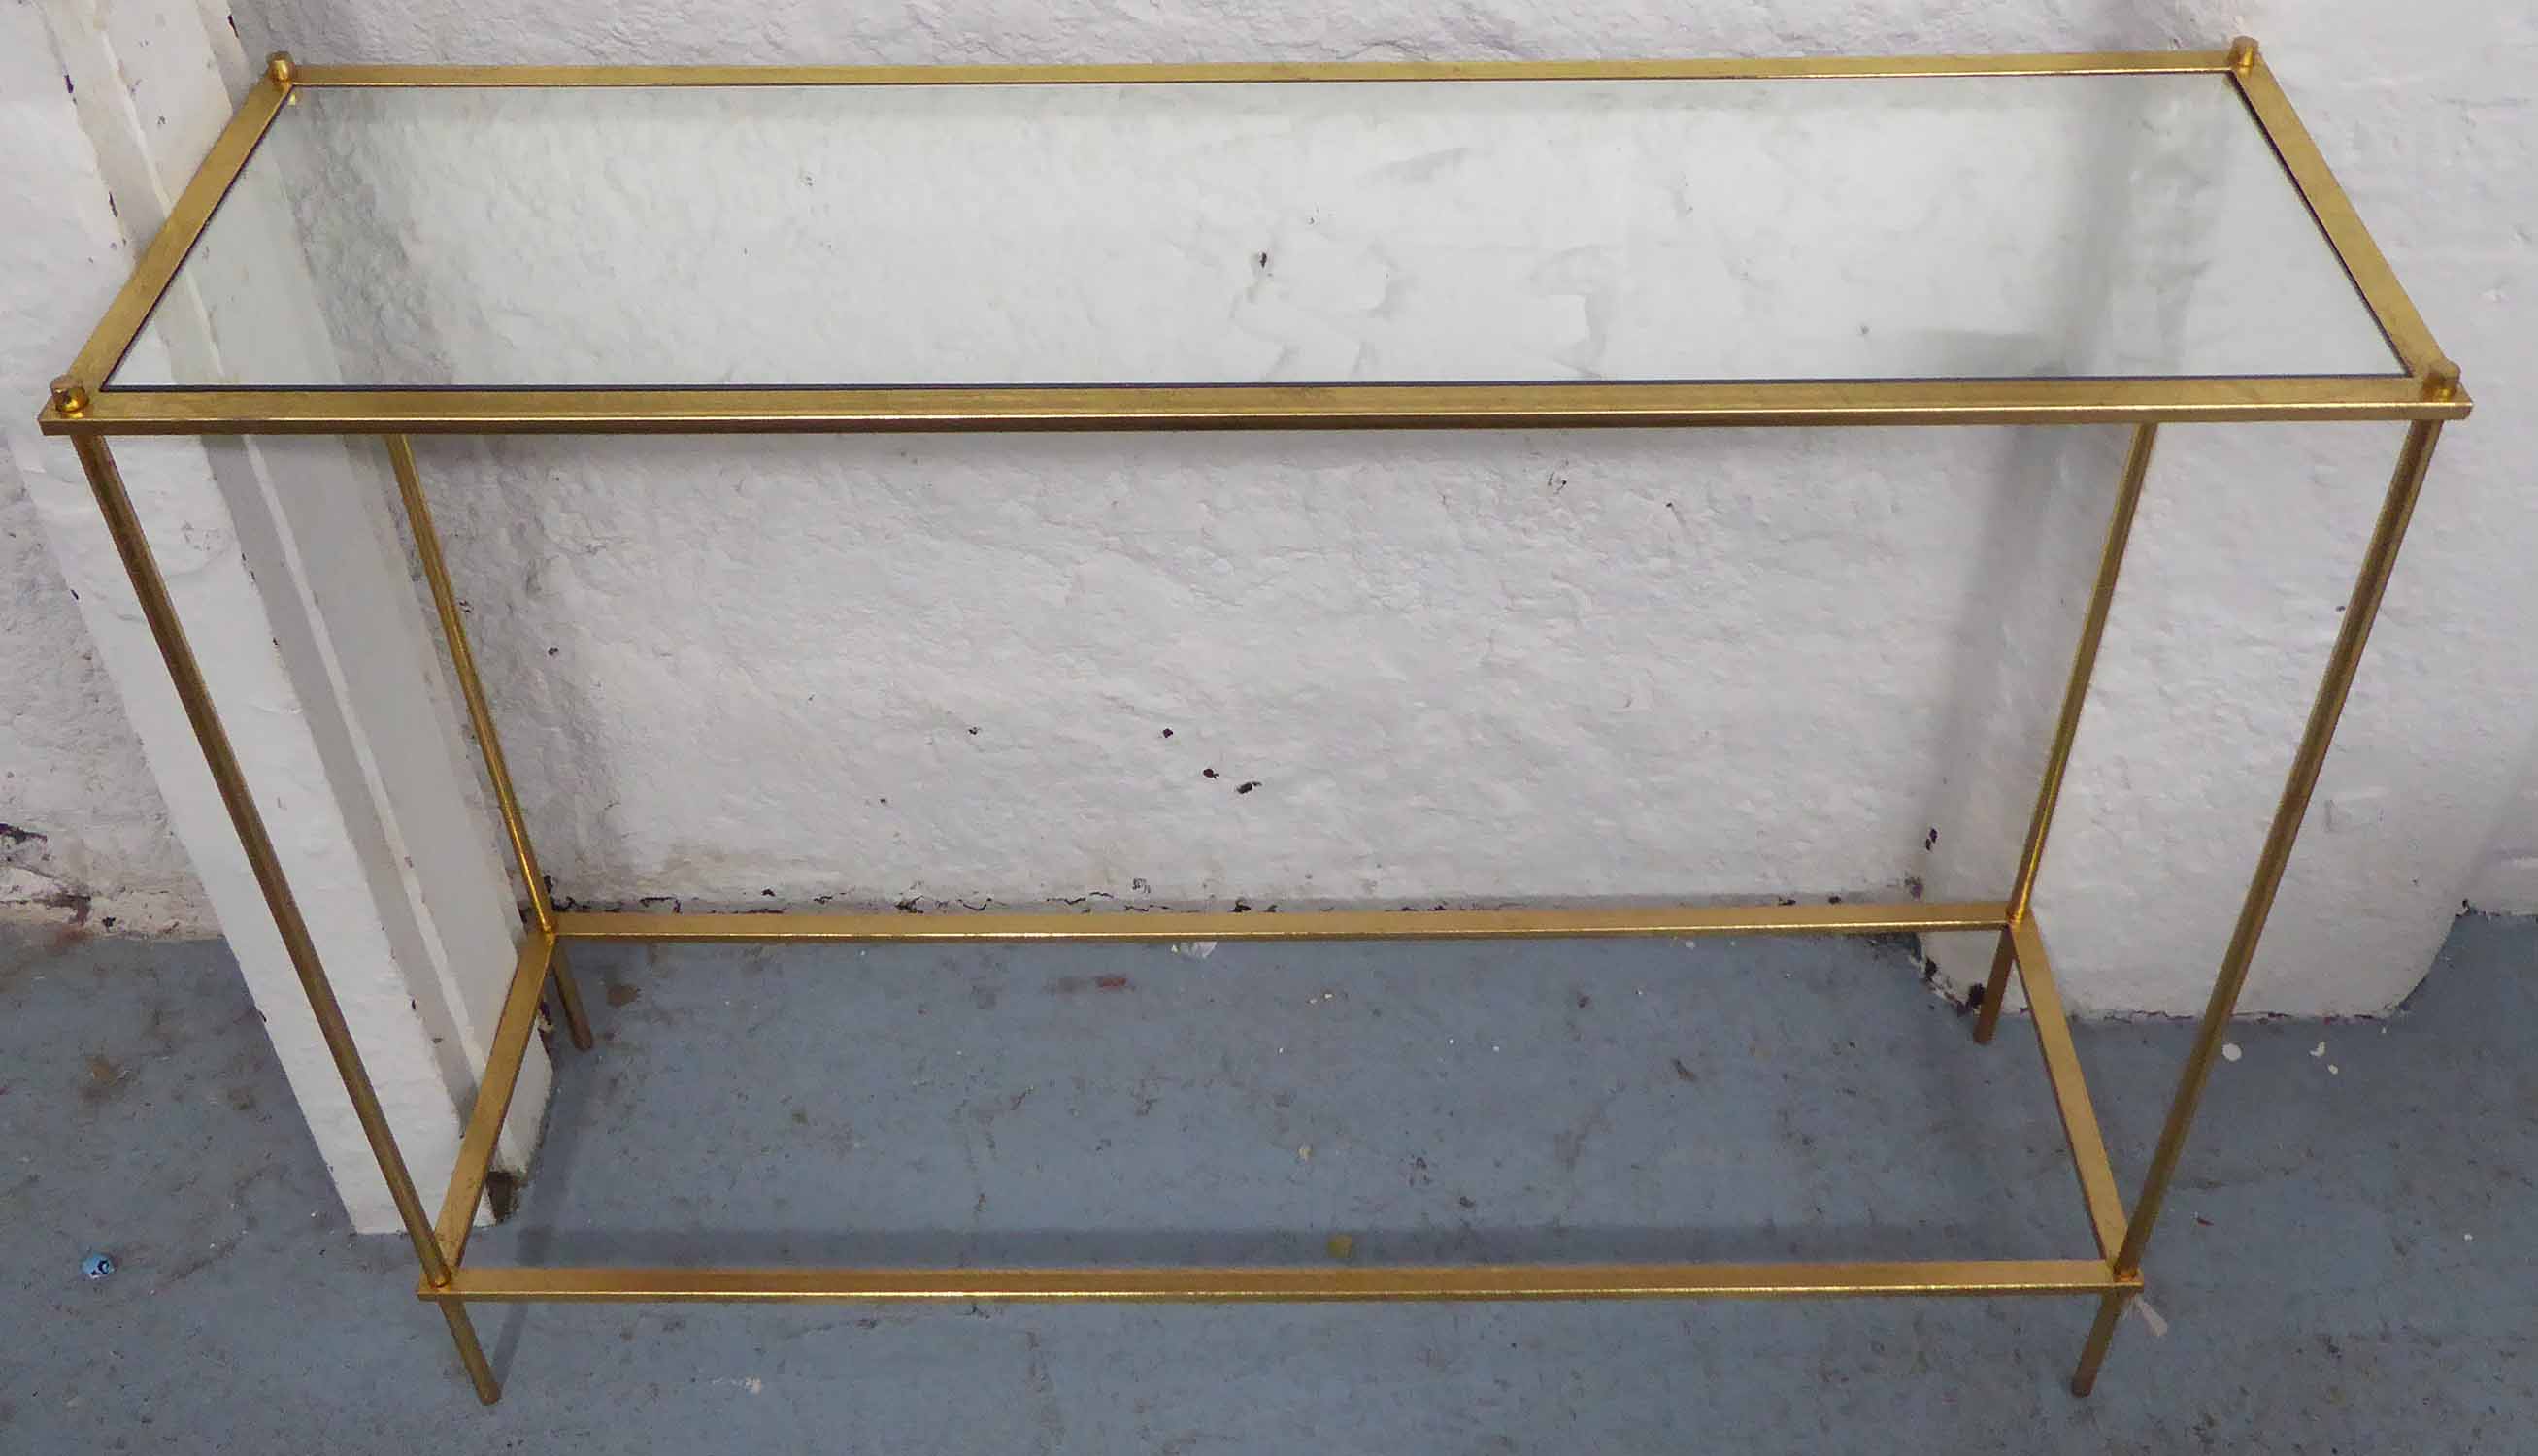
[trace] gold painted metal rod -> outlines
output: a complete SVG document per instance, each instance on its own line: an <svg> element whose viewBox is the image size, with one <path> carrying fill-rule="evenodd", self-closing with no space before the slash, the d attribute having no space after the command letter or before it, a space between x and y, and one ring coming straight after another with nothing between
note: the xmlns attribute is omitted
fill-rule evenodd
<svg viewBox="0 0 2538 1456"><path fill-rule="evenodd" d="M1893 903L1518 909L1253 912L1132 912L763 914L680 914L564 911L557 918L561 939L682 942L947 942L1443 939L1829 933L1864 934L1999 928L2006 922L2003 903Z"/></svg>
<svg viewBox="0 0 2538 1456"><path fill-rule="evenodd" d="M2395 353L2410 371L2422 377L2443 360L2439 347L2323 157L2264 59L2250 47L2248 66L2231 71L2237 89Z"/></svg>
<svg viewBox="0 0 2538 1456"><path fill-rule="evenodd" d="M2438 439L2440 425L2421 422L2409 430L2282 795L2132 1215L2128 1233L2114 1260L2118 1271L2136 1273L2167 1196L2214 1062L2240 995L2384 594Z"/></svg>
<svg viewBox="0 0 2538 1456"><path fill-rule="evenodd" d="M2011 923L2027 917L2076 738L2157 436L2157 426L2145 424L2135 430L2104 537L2099 567L2075 650L2038 792L2009 898ZM1978 1009L1974 1037L1977 1044L1990 1042L2001 1012L2012 949L2006 935L1995 957L1982 1006Z"/></svg>
<svg viewBox="0 0 2538 1456"><path fill-rule="evenodd" d="M481 1403L488 1406L496 1404L501 1395L500 1383L484 1352L463 1303L455 1300L436 1300L440 1307L464 1368Z"/></svg>
<svg viewBox="0 0 2538 1456"><path fill-rule="evenodd" d="M268 78L256 81L179 196L75 360L69 373L93 398L102 397L104 387L228 191L246 165L285 100L286 91Z"/></svg>
<svg viewBox="0 0 2538 1456"><path fill-rule="evenodd" d="M507 1267L461 1269L450 1287L417 1291L426 1299L555 1301L1090 1300L1168 1302L1582 1299L1644 1297L1795 1297L1908 1294L1993 1295L2098 1292L2128 1287L2101 1259L1870 1263L1042 1268L766 1268Z"/></svg>
<svg viewBox="0 0 2538 1456"><path fill-rule="evenodd" d="M445 1285L450 1273L293 893L115 463L104 440L83 436L74 443L106 525L289 958L421 1265L426 1285Z"/></svg>
<svg viewBox="0 0 2538 1456"><path fill-rule="evenodd" d="M568 1035L577 1050L589 1051L594 1043L592 1030L582 1000L563 947L559 944L554 948L549 964L549 973L555 984Z"/></svg>
<svg viewBox="0 0 2538 1456"><path fill-rule="evenodd" d="M555 933L555 912L528 836L523 816L493 718L409 441L392 433L384 441L425 577L441 627L448 655L485 763L506 835L525 886L538 933L550 937Z"/></svg>
<svg viewBox="0 0 2538 1456"><path fill-rule="evenodd" d="M2205 73L2230 70L2231 54L2217 49L2041 54L1480 61L890 66L547 66L295 65L295 84L312 87L560 87L1036 85L1810 79Z"/></svg>
<svg viewBox="0 0 2538 1456"><path fill-rule="evenodd" d="M2412 376L2394 372L2365 375L1624 383L1607 382L806 388L113 389L98 392L77 415L48 404L38 422L48 433L662 433L1571 428L1967 425L2458 419L2472 408L2464 391L2432 392Z"/></svg>
<svg viewBox="0 0 2538 1456"><path fill-rule="evenodd" d="M2087 694L2098 658L2157 437L2157 425L2136 427L2103 546L2100 565L2075 650L2042 783L2009 897L2013 922L2027 917L2044 852L2052 820L2085 708Z"/></svg>
<svg viewBox="0 0 2538 1456"><path fill-rule="evenodd" d="M2083 1352L2070 1383L2070 1389L2075 1396L2086 1397L2091 1394L2121 1316L2137 1290L2109 1291L2103 1296L2084 1345Z"/></svg>
<svg viewBox="0 0 2538 1456"><path fill-rule="evenodd" d="M445 1194L436 1227L438 1241L450 1266L460 1266L532 1032L556 942L532 931L524 937L487 1057L474 1103Z"/></svg>
<svg viewBox="0 0 2538 1456"><path fill-rule="evenodd" d="M2103 1257L2111 1259L2124 1240L2127 1223L2116 1180L2070 1032L2068 1020L2036 920L2032 916L2014 923L2008 933L2014 939L2019 975L2027 997L2047 1078L2059 1113L2093 1233Z"/></svg>

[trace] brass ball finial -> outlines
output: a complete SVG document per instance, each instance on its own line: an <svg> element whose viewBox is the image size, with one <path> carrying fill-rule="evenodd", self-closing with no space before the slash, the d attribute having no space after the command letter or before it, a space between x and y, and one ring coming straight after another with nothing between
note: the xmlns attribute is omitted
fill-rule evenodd
<svg viewBox="0 0 2538 1456"><path fill-rule="evenodd" d="M2228 51L2228 63L2233 72L2243 75L2252 69L2258 53L2257 42L2251 37L2242 35L2233 38Z"/></svg>
<svg viewBox="0 0 2538 1456"><path fill-rule="evenodd" d="M278 86L287 88L293 84L295 77L295 65L288 51L275 51L268 57L265 68L265 75Z"/></svg>
<svg viewBox="0 0 2538 1456"><path fill-rule="evenodd" d="M84 413L88 402L87 392L72 375L64 374L52 380L50 387L50 403L55 410L65 416L76 416Z"/></svg>

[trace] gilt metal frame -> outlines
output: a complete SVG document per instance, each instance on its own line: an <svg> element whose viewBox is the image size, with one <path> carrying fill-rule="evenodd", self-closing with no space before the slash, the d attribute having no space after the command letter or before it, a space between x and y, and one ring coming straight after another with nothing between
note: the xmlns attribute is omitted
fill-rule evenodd
<svg viewBox="0 0 2538 1456"><path fill-rule="evenodd" d="M466 1306L491 1301L901 1299L1318 1300L2084 1293L2100 1302L2071 1386L2089 1392L2125 1304L2143 1289L2142 1260L2327 751L2443 424L2467 416L2471 402L2258 53L2243 37L2223 51L1700 61L1022 68L303 67L273 56L41 413L43 430L71 437L144 613L418 1257L421 1298L440 1309L481 1399L500 1396ZM407 438L414 433L665 432L2086 424L2129 424L2132 437L2026 840L2004 896L1986 901L1299 913L667 915L558 910L539 870ZM107 381L273 119L298 87L519 87L1463 81L2107 74L2216 72L2231 79L2391 345L2403 371L2368 375L1855 381L785 389L125 389ZM1502 938L1995 931L1999 942L1973 1036L1991 1040L2013 972L2025 992L2095 1250L2069 1259L1754 1264L990 1268L471 1267L466 1248L517 1075L549 986L575 1046L591 1047L589 1021L565 960L575 941L1116 941ZM406 517L526 894L530 916L438 1218L431 1218L389 1128L107 444L115 434L367 433L384 439ZM2092 1105L2031 900L2160 424L2237 421L2407 421L2410 427L2270 828L2139 1194L2127 1211Z"/></svg>

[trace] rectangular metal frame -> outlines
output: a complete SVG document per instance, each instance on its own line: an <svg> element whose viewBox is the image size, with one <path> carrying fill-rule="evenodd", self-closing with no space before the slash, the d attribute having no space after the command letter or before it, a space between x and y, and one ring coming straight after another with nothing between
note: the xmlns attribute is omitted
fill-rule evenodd
<svg viewBox="0 0 2538 1456"><path fill-rule="evenodd" d="M1706 61L1021 68L299 67L274 57L41 412L44 431L70 436L420 1260L420 1296L440 1308L482 1399L500 1394L464 1307L474 1301L918 1299L1317 1300L2085 1293L2101 1299L2072 1388L2087 1393L2126 1301L2142 1288L2141 1259L2261 933L2443 422L2465 417L2471 402L2256 50L2243 38L2225 51ZM416 432L708 432L2129 423L2135 429L2027 837L2007 893L1996 901L1299 913L669 915L557 910L538 868L407 438ZM847 389L131 389L107 381L295 87L1018 84L2067 75L2216 72L2230 76L2405 368L2382 375L2211 378ZM581 941L813 942L1410 939L1996 931L1997 949L1973 1039L1991 1040L2013 972L2024 990L2096 1253L2085 1258L1850 1263L959 1269L470 1268L467 1241L547 987L576 1046L591 1046L589 1023L566 960ZM523 885L531 914L438 1219L429 1220L365 1071L105 441L114 434L380 434ZM2031 901L2160 423L2399 419L2412 424L2242 909L2139 1196L2124 1208Z"/></svg>
<svg viewBox="0 0 2538 1456"><path fill-rule="evenodd" d="M2225 50L1879 58L1824 57L1719 60L1007 67L299 67L280 57L251 91L89 340L42 418L47 430L120 433L728 432L821 431L2006 424L2462 419L2469 405L2423 323L2250 40ZM1751 79L2166 74L2229 75L2404 367L2384 374L2115 378L1788 380L1752 382L932 387L459 388L342 389L113 387L110 376L294 88L808 86Z"/></svg>

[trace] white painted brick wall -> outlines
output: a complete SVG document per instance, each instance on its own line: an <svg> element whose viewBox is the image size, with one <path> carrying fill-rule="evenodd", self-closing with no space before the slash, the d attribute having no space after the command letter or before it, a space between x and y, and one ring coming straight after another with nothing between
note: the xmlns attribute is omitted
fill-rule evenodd
<svg viewBox="0 0 2538 1456"><path fill-rule="evenodd" d="M430 442L423 450L545 856L566 891L602 902L665 893L759 905L933 897L1250 902L1799 891L1997 893L2016 843L2121 444L2107 431ZM2255 33L2482 405L2448 438L2248 998L2249 1010L2370 1012L2410 990L2461 899L2532 855L2528 772L2538 658L2523 646L2538 601L2528 297L2538 194L2527 95L2538 47L2528 16L2441 5L1904 6L1880 15L1821 0L1755 8L1169 3L1141 12L974 0L865 7L560 3L524 13L479 0L274 0L238 14L248 46L327 60L1118 60L2036 49L2209 43ZM2396 445L2389 429L2171 429L2163 442L2039 903L2077 1006L2177 1011L2200 1005ZM32 761L51 805L98 760L57 750ZM1944 947L1951 975L1979 975L1982 955Z"/></svg>

